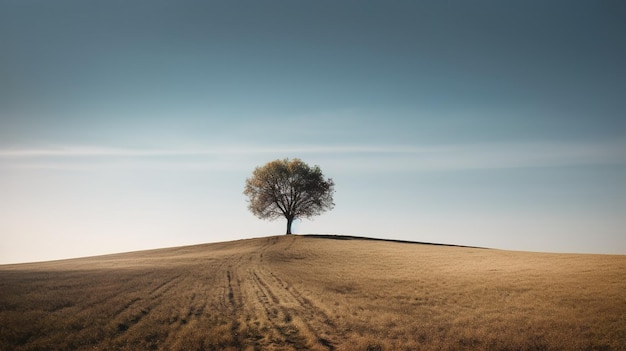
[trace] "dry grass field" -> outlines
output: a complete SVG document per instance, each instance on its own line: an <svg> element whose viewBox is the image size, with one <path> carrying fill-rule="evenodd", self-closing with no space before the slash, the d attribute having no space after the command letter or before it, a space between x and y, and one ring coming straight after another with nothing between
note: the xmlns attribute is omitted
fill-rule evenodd
<svg viewBox="0 0 626 351"><path fill-rule="evenodd" d="M383 350L626 350L626 256L547 254L363 240L342 240L301 236L282 236L53 262L0 266L0 350Z"/></svg>

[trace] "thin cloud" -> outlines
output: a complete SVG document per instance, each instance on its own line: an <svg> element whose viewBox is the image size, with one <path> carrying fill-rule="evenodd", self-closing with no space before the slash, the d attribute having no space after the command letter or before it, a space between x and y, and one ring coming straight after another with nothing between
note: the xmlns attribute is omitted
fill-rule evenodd
<svg viewBox="0 0 626 351"><path fill-rule="evenodd" d="M333 146L283 146L265 147L236 145L228 146L188 149L155 149L151 150L97 147L78 147L23 149L8 149L0 150L0 158L45 158L68 157L146 157L179 156L224 155L268 154L285 153L292 154L296 153L307 154L341 154L364 153L415 153L417 149L411 148L376 146L345 145Z"/></svg>
<svg viewBox="0 0 626 351"><path fill-rule="evenodd" d="M194 155L216 153L218 152L214 150L166 150L162 149L152 150L130 149L91 147L70 147L66 148L30 149L12 149L0 150L0 157L5 158L26 158L47 157L51 158L58 157L105 157L109 156L118 157L144 157L165 156L188 155Z"/></svg>
<svg viewBox="0 0 626 351"><path fill-rule="evenodd" d="M464 169L513 168L582 165L626 164L626 142L603 143L519 143L473 144L417 146L413 145L330 145L326 146L308 145L284 145L261 147L250 145L241 145L179 149L141 149L94 147L77 147L0 150L0 165L26 168L56 168L79 169L110 167L202 169L234 169L268 157L304 157L313 159L322 164L332 164L334 168L345 170L376 171Z"/></svg>
<svg viewBox="0 0 626 351"><path fill-rule="evenodd" d="M329 160L334 169L344 169L368 172L403 171L452 170L477 169L493 169L604 165L626 165L626 143L614 142L603 142L601 143L514 143L480 144L438 145L419 147L415 146L395 146L375 148L360 155L339 155Z"/></svg>

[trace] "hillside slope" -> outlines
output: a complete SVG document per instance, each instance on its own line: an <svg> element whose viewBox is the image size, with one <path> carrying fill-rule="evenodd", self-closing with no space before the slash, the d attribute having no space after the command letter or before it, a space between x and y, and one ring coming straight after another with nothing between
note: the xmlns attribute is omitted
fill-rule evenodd
<svg viewBox="0 0 626 351"><path fill-rule="evenodd" d="M626 348L626 256L546 254L362 240L348 240L295 236L282 236L44 263L0 266L0 350L93 350L223 350L391 350L414 349L520 350L593 349L618 350Z"/></svg>

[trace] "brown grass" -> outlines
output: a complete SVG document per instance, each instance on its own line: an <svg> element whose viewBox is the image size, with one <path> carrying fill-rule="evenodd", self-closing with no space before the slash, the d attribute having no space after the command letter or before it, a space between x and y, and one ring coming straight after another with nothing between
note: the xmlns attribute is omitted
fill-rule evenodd
<svg viewBox="0 0 626 351"><path fill-rule="evenodd" d="M294 236L284 236L45 263L0 266L0 350L343 350L626 350L626 256L546 254L359 240L339 240Z"/></svg>

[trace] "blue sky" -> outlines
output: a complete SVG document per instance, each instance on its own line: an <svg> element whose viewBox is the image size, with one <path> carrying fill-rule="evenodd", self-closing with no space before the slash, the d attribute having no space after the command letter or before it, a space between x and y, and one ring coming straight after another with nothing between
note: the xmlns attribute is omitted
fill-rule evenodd
<svg viewBox="0 0 626 351"><path fill-rule="evenodd" d="M286 223L261 221L248 212L242 186L255 167L277 158L298 157L319 167L336 182L335 209L317 218L294 223L296 233L332 233L538 251L610 253L626 254L626 40L626 6L619 1L74 1L0 1L0 263L32 261L281 234Z"/></svg>

